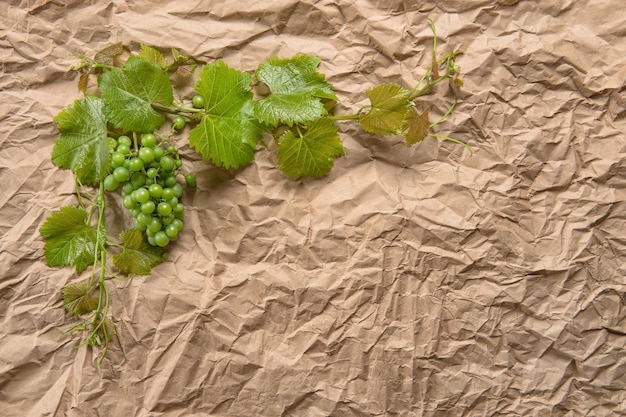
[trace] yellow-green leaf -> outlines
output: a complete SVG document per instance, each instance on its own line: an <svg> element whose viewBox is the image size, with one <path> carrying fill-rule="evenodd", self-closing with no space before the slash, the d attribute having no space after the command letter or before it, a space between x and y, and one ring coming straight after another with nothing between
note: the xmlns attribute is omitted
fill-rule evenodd
<svg viewBox="0 0 626 417"><path fill-rule="evenodd" d="M405 133L406 143L410 146L423 140L428 134L429 123L428 114L428 110L423 110L425 111L420 115L416 108L412 108L407 115L406 120L406 128Z"/></svg>
<svg viewBox="0 0 626 417"><path fill-rule="evenodd" d="M144 239L142 233L136 229L124 230L120 235L120 239L122 244L122 253L113 256L113 264L125 274L144 275L149 275L152 268L166 259L167 255L161 248L152 246Z"/></svg>
<svg viewBox="0 0 626 417"><path fill-rule="evenodd" d="M288 131L281 136L277 153L279 167L288 177L295 178L306 176L319 177L326 175L331 169L334 163L334 158L345 154L345 150L339 137L337 128L332 120L327 118L322 118L314 121L309 125L299 130L300 135L296 135L293 131Z"/></svg>
<svg viewBox="0 0 626 417"><path fill-rule="evenodd" d="M371 133L385 135L391 135L402 134L406 116L412 105L409 99L410 92L397 84L389 83L369 88L366 93L371 103L367 112L361 113L358 120L364 130Z"/></svg>

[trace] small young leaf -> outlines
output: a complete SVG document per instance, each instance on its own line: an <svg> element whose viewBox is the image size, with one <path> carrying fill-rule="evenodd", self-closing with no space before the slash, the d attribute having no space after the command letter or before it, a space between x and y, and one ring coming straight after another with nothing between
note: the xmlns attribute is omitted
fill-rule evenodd
<svg viewBox="0 0 626 417"><path fill-rule="evenodd" d="M89 185L96 185L108 174L110 167L106 119L103 114L103 101L99 98L92 96L87 96L75 102L60 112L54 119L57 124L60 135L56 140L52 153L52 162L60 168L71 169L81 183Z"/></svg>
<svg viewBox="0 0 626 417"><path fill-rule="evenodd" d="M167 68L168 64L166 58L161 52L154 48L147 45L142 44L140 50L139 57L150 63L163 69Z"/></svg>
<svg viewBox="0 0 626 417"><path fill-rule="evenodd" d="M406 120L406 130L404 135L408 146L421 142L428 134L429 123L428 114L428 110L426 110L420 115L416 108L412 107L407 115Z"/></svg>
<svg viewBox="0 0 626 417"><path fill-rule="evenodd" d="M106 351L108 344L116 334L114 323L111 319L107 318L101 323L98 329L94 331L93 325L88 329L91 331L90 335L86 342L89 346L96 347L104 347L105 351L103 354L107 352ZM98 363L100 363L104 356L100 356Z"/></svg>
<svg viewBox="0 0 626 417"><path fill-rule="evenodd" d="M183 77L188 77L192 75L195 70L197 66L196 60L189 56L181 54L177 49L173 48L171 50L173 62L170 66L170 73L173 69L177 75Z"/></svg>
<svg viewBox="0 0 626 417"><path fill-rule="evenodd" d="M305 176L320 177L325 175L332 169L334 158L345 154L345 150L339 137L337 128L332 120L327 118L322 118L314 121L307 127L305 133L299 137L289 130L281 136L277 153L279 167L288 177L295 178Z"/></svg>
<svg viewBox="0 0 626 417"><path fill-rule="evenodd" d="M324 75L316 71L321 59L305 54L300 54L288 59L283 59L276 57L272 57L260 64L255 74L257 79L266 84L271 92L269 96L255 103L255 114L258 119L267 124L274 127L280 124L285 124L291 126L295 123L307 123L328 113L321 99L337 100L331 85L325 81Z"/></svg>
<svg viewBox="0 0 626 417"><path fill-rule="evenodd" d="M126 63L123 69L114 69L103 74L99 77L98 82L105 105L103 111L106 117L117 127L127 131L135 131L141 133L149 133L161 127L165 119L163 115L153 109L152 104L172 105L173 101L172 86L167 73L161 68L139 57L131 56Z"/></svg>
<svg viewBox="0 0 626 417"><path fill-rule="evenodd" d="M89 73L81 73L79 77L78 84L77 83L78 90L84 94L85 94L88 86L89 77Z"/></svg>
<svg viewBox="0 0 626 417"><path fill-rule="evenodd" d="M385 135L402 134L405 118L412 104L409 100L409 91L396 84L390 83L376 86L367 90L366 94L372 102L368 112L361 114L358 120L364 130L371 133Z"/></svg>
<svg viewBox="0 0 626 417"><path fill-rule="evenodd" d="M227 168L235 168L245 165L253 160L257 141L262 135L262 129L259 122L254 117L252 113L252 93L250 88L251 78L249 74L228 67L222 60L204 66L201 71L200 77L195 86L195 91L205 99L205 113L198 126L191 130L189 138L190 145L200 152L205 160L211 160L215 165Z"/></svg>
<svg viewBox="0 0 626 417"><path fill-rule="evenodd" d="M80 282L67 285L62 289L63 305L69 312L77 316L88 313L95 310L98 306L99 298L90 295L90 288L86 282Z"/></svg>
<svg viewBox="0 0 626 417"><path fill-rule="evenodd" d="M144 275L149 275L152 268L166 259L167 255L161 248L152 246L144 240L142 233L136 229L124 230L120 235L123 249L121 253L113 256L113 264L125 274Z"/></svg>
<svg viewBox="0 0 626 417"><path fill-rule="evenodd" d="M57 211L51 213L39 230L45 242L44 247L45 260L49 266L75 266L78 274L82 273L89 265L94 263L97 248L104 243L104 233L102 233L101 241L98 243L98 234L96 228L87 224L87 212L81 208L70 206L66 206Z"/></svg>
<svg viewBox="0 0 626 417"><path fill-rule="evenodd" d="M94 61L99 64L110 65L108 66L113 66L115 62L115 58L123 53L124 49L123 43L119 42L109 46L103 49L96 53L94 57Z"/></svg>

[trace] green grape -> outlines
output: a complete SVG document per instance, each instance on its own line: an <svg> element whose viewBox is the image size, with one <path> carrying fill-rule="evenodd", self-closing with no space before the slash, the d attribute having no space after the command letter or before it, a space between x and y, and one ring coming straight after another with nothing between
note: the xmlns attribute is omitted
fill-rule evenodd
<svg viewBox="0 0 626 417"><path fill-rule="evenodd" d="M166 171L170 171L174 169L175 165L175 160L171 157L167 155L165 155L161 157L159 163L160 161L161 168L165 170Z"/></svg>
<svg viewBox="0 0 626 417"><path fill-rule="evenodd" d="M117 152L123 155L129 155L130 153L130 146L123 144L118 144L116 151Z"/></svg>
<svg viewBox="0 0 626 417"><path fill-rule="evenodd" d="M143 147L138 151L138 156L144 164L148 164L155 160L155 150L153 149L157 149L159 148Z"/></svg>
<svg viewBox="0 0 626 417"><path fill-rule="evenodd" d="M149 179L153 179L157 177L158 175L158 169L153 167L151 167L146 171L146 175Z"/></svg>
<svg viewBox="0 0 626 417"><path fill-rule="evenodd" d="M132 144L132 140L129 137L125 135L120 135L117 140L118 144L122 144L128 146L129 148Z"/></svg>
<svg viewBox="0 0 626 417"><path fill-rule="evenodd" d="M154 147L156 144L156 137L155 135L151 133L146 133L148 134L143 134L141 137L141 142L142 146L147 147Z"/></svg>
<svg viewBox="0 0 626 417"><path fill-rule="evenodd" d="M133 193L133 197L138 203L143 204L149 201L150 197L150 192L145 188L137 188Z"/></svg>
<svg viewBox="0 0 626 417"><path fill-rule="evenodd" d="M132 193L134 190L135 189L132 183L126 182L122 187L121 195L124 197Z"/></svg>
<svg viewBox="0 0 626 417"><path fill-rule="evenodd" d="M197 184L195 175L188 174L184 176L186 184L186 185L190 187L196 187Z"/></svg>
<svg viewBox="0 0 626 417"><path fill-rule="evenodd" d="M159 162L164 153L164 150L160 147L155 147L153 153L154 151L154 160Z"/></svg>
<svg viewBox="0 0 626 417"><path fill-rule="evenodd" d="M160 202L157 206L157 213L161 216L166 216L172 213L172 206L166 202Z"/></svg>
<svg viewBox="0 0 626 417"><path fill-rule="evenodd" d="M178 115L174 117L172 121L173 128L176 130L182 130L185 126L186 122L183 116Z"/></svg>
<svg viewBox="0 0 626 417"><path fill-rule="evenodd" d="M146 225L143 225L139 223L137 219L136 218L133 222L133 227L138 230L143 231L147 230L146 229Z"/></svg>
<svg viewBox="0 0 626 417"><path fill-rule="evenodd" d="M156 208L156 204L151 200L149 200L141 204L141 209L142 213L149 214L153 213L154 212Z"/></svg>
<svg viewBox="0 0 626 417"><path fill-rule="evenodd" d="M114 191L118 188L120 184L111 173L104 178L103 183L105 190L110 191Z"/></svg>
<svg viewBox="0 0 626 417"><path fill-rule="evenodd" d="M171 187L171 188L173 191L175 197L180 198L182 197L183 193L183 188L181 184L176 183L176 184Z"/></svg>
<svg viewBox="0 0 626 417"><path fill-rule="evenodd" d="M147 239L150 245L154 246L158 246L157 245L154 239L154 238L153 234L152 236L147 236Z"/></svg>
<svg viewBox="0 0 626 417"><path fill-rule="evenodd" d="M173 211L176 217L176 218L181 220L184 218L184 214L185 210L184 206L182 203L178 203L177 205L173 207Z"/></svg>
<svg viewBox="0 0 626 417"><path fill-rule="evenodd" d="M177 183L176 176L174 175L168 175L164 180L164 182L165 186L170 188L175 186Z"/></svg>
<svg viewBox="0 0 626 417"><path fill-rule="evenodd" d="M154 242L155 242L157 246L162 247L168 246L166 245L169 244L170 240L166 233L163 231L159 231L155 233L154 238Z"/></svg>
<svg viewBox="0 0 626 417"><path fill-rule="evenodd" d="M120 166L121 167L117 167L114 169L112 174L116 181L121 182L127 181L130 175L129 171L126 167Z"/></svg>
<svg viewBox="0 0 626 417"><path fill-rule="evenodd" d="M165 200L170 200L173 196L174 198L174 192L172 188L166 187L168 188L163 188L161 198Z"/></svg>
<svg viewBox="0 0 626 417"><path fill-rule="evenodd" d="M130 215L134 218L135 218L141 213L140 209L136 204L135 207L129 210Z"/></svg>
<svg viewBox="0 0 626 417"><path fill-rule="evenodd" d="M170 206L175 207L178 203L179 202L178 198L174 196L175 197L173 197L166 201Z"/></svg>
<svg viewBox="0 0 626 417"><path fill-rule="evenodd" d="M143 226L147 227L150 222L151 222L152 218L153 217L148 214L142 213L139 213L136 217L135 219L137 223Z"/></svg>
<svg viewBox="0 0 626 417"><path fill-rule="evenodd" d="M131 176L130 180L133 185L136 189L141 187L145 185L146 181L146 176L142 173L144 172L136 172Z"/></svg>
<svg viewBox="0 0 626 417"><path fill-rule="evenodd" d="M205 103L205 101L203 97L199 95L195 95L192 99L192 103L193 107L198 108L203 108Z"/></svg>
<svg viewBox="0 0 626 417"><path fill-rule="evenodd" d="M126 159L125 155L122 154L118 152L113 152L111 155L111 163L114 168L117 167L122 166Z"/></svg>
<svg viewBox="0 0 626 417"><path fill-rule="evenodd" d="M182 166L182 161L180 159L176 159L175 162L176 168L181 168Z"/></svg>
<svg viewBox="0 0 626 417"><path fill-rule="evenodd" d="M172 154L176 153L176 149L173 145L169 145L166 150L166 151L168 154Z"/></svg>
<svg viewBox="0 0 626 417"><path fill-rule="evenodd" d="M141 171L144 167L144 162L138 157L134 157L130 159L129 164L129 169L136 172Z"/></svg>
<svg viewBox="0 0 626 417"><path fill-rule="evenodd" d="M151 196L155 198L160 198L162 194L163 190L162 186L158 184L151 184L149 187L149 191Z"/></svg>
<svg viewBox="0 0 626 417"><path fill-rule="evenodd" d="M161 218L162 222L164 227L170 225L175 219L175 215L173 214L169 214L169 215L162 217Z"/></svg>
<svg viewBox="0 0 626 417"><path fill-rule="evenodd" d="M179 219L174 219L171 224L172 225L176 226L179 231L182 230L182 229L184 225L183 221Z"/></svg>
<svg viewBox="0 0 626 417"><path fill-rule="evenodd" d="M158 218L153 216L150 222L147 226L147 230L149 230L153 233L155 233L161 230L162 228L162 221Z"/></svg>
<svg viewBox="0 0 626 417"><path fill-rule="evenodd" d="M173 239L177 237L179 232L179 230L176 225L175 226L172 222L171 224L167 225L165 229L165 232L170 239Z"/></svg>
<svg viewBox="0 0 626 417"><path fill-rule="evenodd" d="M132 197L132 195L127 195L127 196L123 198L123 205L126 209L130 210L135 208L137 206L137 202Z"/></svg>

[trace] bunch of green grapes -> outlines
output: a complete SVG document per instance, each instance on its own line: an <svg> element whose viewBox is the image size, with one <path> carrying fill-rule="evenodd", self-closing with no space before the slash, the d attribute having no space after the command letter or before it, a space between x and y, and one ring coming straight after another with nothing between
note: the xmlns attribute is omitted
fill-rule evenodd
<svg viewBox="0 0 626 417"><path fill-rule="evenodd" d="M104 180L104 186L107 191L114 191L121 187L121 195L123 199L123 205L133 217L133 224L135 228L144 232L149 243L154 246L164 247L178 238L178 234L183 227L185 208L180 200L183 193L183 187L177 180L182 163L174 146L161 147L153 133L142 134L139 141L136 134L134 140L124 134L116 139L110 138L111 160L112 171ZM186 174L185 180L188 186L195 186L195 177Z"/></svg>

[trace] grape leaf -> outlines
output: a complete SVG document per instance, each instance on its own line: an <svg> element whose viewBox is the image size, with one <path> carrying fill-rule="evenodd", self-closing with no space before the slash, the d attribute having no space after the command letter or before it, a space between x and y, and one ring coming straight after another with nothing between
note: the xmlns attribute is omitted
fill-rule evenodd
<svg viewBox="0 0 626 417"><path fill-rule="evenodd" d="M67 285L62 289L63 305L68 311L75 315L80 315L88 313L95 310L98 306L99 298L90 295L90 288L86 282L80 282Z"/></svg>
<svg viewBox="0 0 626 417"><path fill-rule="evenodd" d="M409 91L398 85L392 83L388 83L369 88L366 93L371 103L369 111L360 115L358 120L364 130L371 133L385 135L402 134L405 122L405 118L412 105L409 99Z"/></svg>
<svg viewBox="0 0 626 417"><path fill-rule="evenodd" d="M113 264L125 274L149 275L152 268L166 259L167 255L161 248L152 246L148 242L144 240L142 233L136 229L129 229L120 233L120 239L122 243L122 253L113 256Z"/></svg>
<svg viewBox="0 0 626 417"><path fill-rule="evenodd" d="M126 131L135 131L141 133L149 133L161 127L165 119L163 115L153 109L152 104L171 105L173 102L173 95L171 83L167 73L161 68L139 57L131 56L126 63L123 69L115 68L101 75L98 79L98 83L105 105L103 110L105 115L113 125Z"/></svg>
<svg viewBox="0 0 626 417"><path fill-rule="evenodd" d="M44 247L44 254L46 262L49 266L75 266L78 274L82 273L89 265L94 263L98 246L98 236L97 229L87 223L88 214L84 209L71 206L66 206L57 211L51 213L39 230L45 242ZM100 245L104 244L105 233L101 233L101 240Z"/></svg>
<svg viewBox="0 0 626 417"><path fill-rule="evenodd" d="M165 57L161 52L154 48L144 44L142 44L140 50L139 57L152 64L163 69L166 69L168 65L167 61Z"/></svg>
<svg viewBox="0 0 626 417"><path fill-rule="evenodd" d="M255 114L258 119L270 126L285 124L291 126L295 123L307 123L328 113L321 99L338 100L331 85L325 81L324 75L316 71L321 59L305 54L299 54L291 58L286 59L272 57L260 64L255 73L257 79L267 85L271 94L262 100L255 102Z"/></svg>
<svg viewBox="0 0 626 417"><path fill-rule="evenodd" d="M123 53L124 47L122 43L118 42L103 49L97 52L94 57L94 61L97 63L112 66L115 64L115 58Z"/></svg>
<svg viewBox="0 0 626 417"><path fill-rule="evenodd" d="M78 90L84 94L86 94L86 93L88 86L89 77L89 73L81 73L79 77L79 79L77 85Z"/></svg>
<svg viewBox="0 0 626 417"><path fill-rule="evenodd" d="M60 112L54 119L57 124L60 135L56 140L52 153L52 162L60 168L71 169L82 184L97 185L108 173L110 169L110 163L106 120L103 114L103 101L99 98L92 96L87 96L75 102Z"/></svg>
<svg viewBox="0 0 626 417"><path fill-rule="evenodd" d="M189 56L181 54L177 49L173 48L172 47L171 51L173 59L173 63L169 67L171 71L175 69L176 74L182 77L188 77L192 75L195 70L197 66L196 60Z"/></svg>
<svg viewBox="0 0 626 417"><path fill-rule="evenodd" d="M211 160L215 165L227 168L242 166L254 160L254 150L256 146L256 140L262 136L262 127L252 113L252 105L251 78L249 74L228 67L223 61L219 60L204 66L195 85L195 92L205 99L205 113L197 127L191 130L189 138L190 145L200 152L205 160Z"/></svg>
<svg viewBox="0 0 626 417"><path fill-rule="evenodd" d="M428 110L426 110L420 115L416 108L412 107L409 111L406 117L406 129L404 135L406 139L406 143L410 146L423 140L428 134L429 123L428 114Z"/></svg>
<svg viewBox="0 0 626 417"><path fill-rule="evenodd" d="M339 137L337 128L332 120L327 118L321 118L312 122L306 129L305 133L299 137L295 135L293 131L287 131L281 136L277 153L279 167L288 177L295 178L306 176L320 177L325 175L332 169L334 158L345 154L345 150Z"/></svg>

